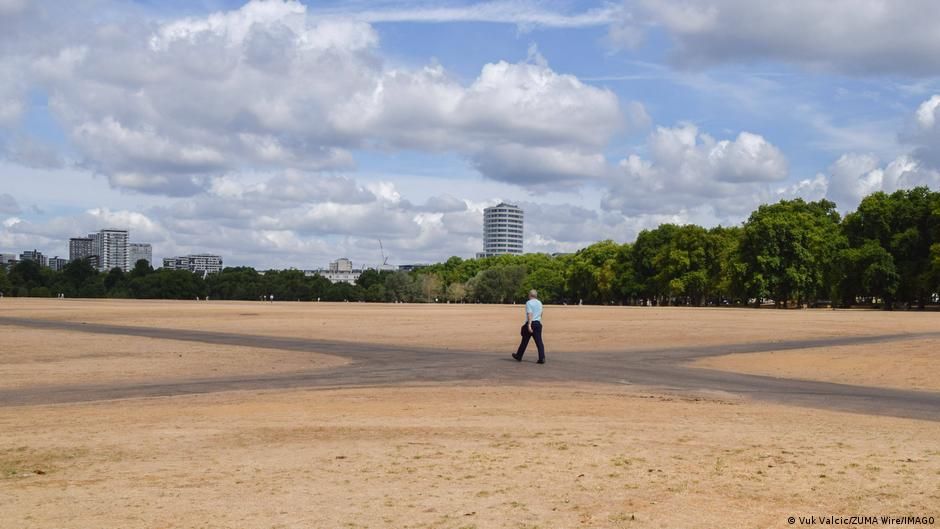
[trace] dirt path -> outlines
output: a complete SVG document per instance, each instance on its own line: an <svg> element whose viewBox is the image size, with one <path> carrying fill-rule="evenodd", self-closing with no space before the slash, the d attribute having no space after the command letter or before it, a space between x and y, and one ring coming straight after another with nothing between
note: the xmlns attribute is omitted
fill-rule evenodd
<svg viewBox="0 0 940 529"><path fill-rule="evenodd" d="M109 325L35 319L0 317L0 324L45 329L154 338L330 354L349 358L352 362L345 366L305 372L259 376L237 376L191 379L170 378L144 383L53 385L0 391L0 406L64 403L127 398L166 396L238 390L258 390L319 387L324 388L420 384L429 382L518 384L524 382L586 382L648 386L681 393L722 392L770 402L861 413L940 421L940 393L879 388L751 375L686 367L688 361L709 356L818 347L855 345L940 337L940 332L901 333L872 336L854 336L756 343L667 348L569 355L551 350L548 365L519 364L502 354L407 347L190 330Z"/></svg>

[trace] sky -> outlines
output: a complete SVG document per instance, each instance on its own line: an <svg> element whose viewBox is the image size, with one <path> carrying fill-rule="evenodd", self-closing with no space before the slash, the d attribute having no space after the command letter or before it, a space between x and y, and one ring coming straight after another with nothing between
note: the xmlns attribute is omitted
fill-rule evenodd
<svg viewBox="0 0 940 529"><path fill-rule="evenodd" d="M0 253L38 248L48 255L67 256L68 238L105 228L129 228L132 241L153 243L154 259L190 253L219 253L228 265L312 269L345 255L361 267L381 264L380 240L392 264L435 262L453 255L469 258L482 249L482 208L504 201L519 204L526 213L525 249L529 252L571 252L598 240L632 241L640 231L667 222L708 226L740 224L757 205L796 197L833 200L844 213L868 193L925 185L940 190L940 33L935 30L940 4L932 0L791 0L783 3L746 0L636 0L601 2L498 0L483 2L220 0L0 0Z"/></svg>

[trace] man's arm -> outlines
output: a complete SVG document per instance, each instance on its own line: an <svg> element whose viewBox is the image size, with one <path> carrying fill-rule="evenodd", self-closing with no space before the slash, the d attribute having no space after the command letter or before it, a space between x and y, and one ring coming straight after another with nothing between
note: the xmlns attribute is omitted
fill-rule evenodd
<svg viewBox="0 0 940 529"><path fill-rule="evenodd" d="M533 312L527 310L526 312L528 329L530 333L533 333L532 324Z"/></svg>

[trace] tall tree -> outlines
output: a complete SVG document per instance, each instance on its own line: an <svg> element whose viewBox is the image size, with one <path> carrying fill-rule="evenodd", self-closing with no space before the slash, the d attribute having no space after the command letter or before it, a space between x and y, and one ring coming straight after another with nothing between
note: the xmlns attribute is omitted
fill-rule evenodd
<svg viewBox="0 0 940 529"><path fill-rule="evenodd" d="M0 291L5 295L9 295L12 288L12 284L9 279L6 270L5 266L0 266Z"/></svg>
<svg viewBox="0 0 940 529"><path fill-rule="evenodd" d="M829 295L827 287L832 276L837 252L847 244L839 228L840 217L835 208L835 204L826 200L808 203L800 199L781 201L772 205L762 205L749 218L745 224L740 250L740 257L746 268L746 285L751 297L758 299L772 298L778 306L785 306L791 299L801 303Z"/></svg>

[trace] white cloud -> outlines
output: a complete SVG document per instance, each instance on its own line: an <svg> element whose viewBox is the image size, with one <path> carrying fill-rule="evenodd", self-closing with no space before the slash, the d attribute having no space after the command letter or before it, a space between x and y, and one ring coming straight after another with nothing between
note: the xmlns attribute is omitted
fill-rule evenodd
<svg viewBox="0 0 940 529"><path fill-rule="evenodd" d="M917 122L921 129L928 130L933 129L936 122L936 115L938 107L940 107L940 95L933 95L932 97L920 104L916 112L916 116Z"/></svg>
<svg viewBox="0 0 940 529"><path fill-rule="evenodd" d="M621 211L625 214L662 213L691 209L707 201L719 216L743 213L770 194L768 184L786 179L788 171L787 161L781 151L761 136L750 132L742 132L733 140L717 140L691 124L685 123L673 128L659 127L648 139L649 160L633 154L622 160L611 179L610 188L601 201L603 209Z"/></svg>
<svg viewBox="0 0 940 529"><path fill-rule="evenodd" d="M935 188L940 187L940 174L935 170L924 167L918 161L907 155L901 156L882 166L880 160L871 154L848 153L842 156L832 164L828 171L828 184L827 197L833 200L844 211L854 209L865 196L878 191L889 192L924 185Z"/></svg>
<svg viewBox="0 0 940 529"><path fill-rule="evenodd" d="M365 21L352 17L314 15L301 3L291 0L252 1L235 10L157 23L129 18L125 24L103 23L75 31L66 45L36 44L25 76L51 94L49 104L80 156L79 165L106 176L114 187L145 193L185 196L205 190L213 180L241 170L280 171L334 171L354 168L353 150L411 149L458 154L489 177L526 186L534 183L530 170L503 155L508 152L541 161L545 179L572 183L598 177L598 162L611 137L625 125L618 98L608 90L584 84L575 77L553 71L535 49L528 61L487 63L470 85L456 81L442 66L433 63L421 68L389 68L383 63L377 32ZM21 98L9 96L0 88L0 121L19 119ZM628 124L647 125L649 118L641 104L633 102L627 105ZM573 171L573 161L590 161L583 172ZM485 9L504 10L507 6L494 4Z"/></svg>
<svg viewBox="0 0 940 529"><path fill-rule="evenodd" d="M940 169L940 127L937 122L938 114L940 110L940 95L933 95L921 103L909 119L909 125L900 135L900 141L913 149L909 154L922 168Z"/></svg>
<svg viewBox="0 0 940 529"><path fill-rule="evenodd" d="M486 65L471 85L465 88L449 77L441 66L431 66L414 72L395 70L384 73L372 92L359 94L341 106L335 116L336 127L348 136L365 137L372 135L385 148L406 148L430 151L454 151L468 158L484 175L497 180L539 187L545 180L575 182L597 177L603 173L601 152L615 132L625 125L617 97L611 92L586 85L573 76L555 73L538 56L533 62L512 64L503 61ZM648 117L639 102L628 106L635 126L643 126Z"/></svg>
<svg viewBox="0 0 940 529"><path fill-rule="evenodd" d="M810 68L862 74L881 73L900 73L933 76L940 66L940 33L936 32L935 22L940 16L940 4L932 0L908 0L900 2L888 0L859 1L855 0L790 0L786 2L756 2L752 0L710 0L699 2L680 0L641 0L628 4L628 11L635 19L629 31L640 31L646 23L662 26L674 40L673 57L682 64L698 66L724 62L778 60L800 64Z"/></svg>
<svg viewBox="0 0 940 529"><path fill-rule="evenodd" d="M813 178L801 180L789 186L780 187L775 190L775 194L782 199L787 199L802 198L808 201L816 201L827 197L829 189L829 179L824 175L820 173Z"/></svg>
<svg viewBox="0 0 940 529"><path fill-rule="evenodd" d="M340 8L313 8L315 14L333 17L350 18L371 23L404 22L431 23L462 22L481 22L515 24L525 29L540 27L563 28L574 28L600 26L616 21L621 11L620 7L610 4L576 13L564 13L547 9L542 3L519 0L504 0L469 4L449 5L445 2L420 3L403 6L399 3L391 3L383 7L380 2L368 3L368 8L352 3Z"/></svg>

